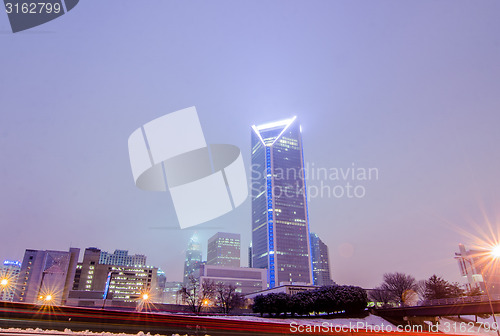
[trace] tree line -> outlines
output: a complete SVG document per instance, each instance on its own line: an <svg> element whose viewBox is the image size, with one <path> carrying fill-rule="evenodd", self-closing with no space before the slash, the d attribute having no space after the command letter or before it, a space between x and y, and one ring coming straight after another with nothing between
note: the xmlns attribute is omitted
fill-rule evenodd
<svg viewBox="0 0 500 336"><path fill-rule="evenodd" d="M386 273L383 277L383 284L370 291L369 298L383 307L388 306L398 306L413 305L423 301L429 300L449 298L456 298L466 296L470 296L481 295L481 291L477 288L470 291L465 291L457 282L450 282L434 274L426 280L417 281L413 276L397 272L395 273Z"/></svg>
<svg viewBox="0 0 500 336"><path fill-rule="evenodd" d="M299 315L301 316L306 315L324 313L328 314L341 312L350 315L358 314L366 310L368 300L366 290L356 286L344 286L334 285L321 287L317 289L299 292L292 295L284 293L272 293L265 295L259 295L254 298L254 303L252 307L254 313L258 313L262 316L266 314L277 317L284 313L286 317L288 313L292 316Z"/></svg>

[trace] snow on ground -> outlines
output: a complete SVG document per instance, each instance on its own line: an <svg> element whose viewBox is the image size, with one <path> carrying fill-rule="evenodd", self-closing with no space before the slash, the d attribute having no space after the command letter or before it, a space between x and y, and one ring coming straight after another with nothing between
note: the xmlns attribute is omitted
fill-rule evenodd
<svg viewBox="0 0 500 336"><path fill-rule="evenodd" d="M319 317L315 318L275 318L252 316L210 316L210 318L230 319L239 320L261 322L267 322L289 324L293 322L304 325L313 324L320 324L325 322L340 326L347 325L356 325L357 323L371 326L386 326L390 325L396 329L396 326L378 316L371 314L363 318L323 318Z"/></svg>

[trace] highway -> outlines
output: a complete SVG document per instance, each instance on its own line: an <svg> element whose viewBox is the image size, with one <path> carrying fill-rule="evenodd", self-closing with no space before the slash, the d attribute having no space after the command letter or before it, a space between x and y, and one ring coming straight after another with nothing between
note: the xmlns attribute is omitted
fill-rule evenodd
<svg viewBox="0 0 500 336"><path fill-rule="evenodd" d="M76 331L88 330L98 332L106 331L111 332L122 332L135 334L140 331L164 335L178 334L185 335L219 335L223 336L238 335L287 335L290 329L288 324L266 323L184 315L140 312L119 311L88 308L40 306L20 303L0 302L0 328L37 328L55 330L63 330L67 328Z"/></svg>
<svg viewBox="0 0 500 336"><path fill-rule="evenodd" d="M292 332L290 323L265 322L219 318L207 316L195 316L154 312L141 312L91 308L42 306L22 303L0 302L0 328L7 328L61 330L70 329L74 331L83 331L123 333L136 334L141 331L147 333L165 335L177 334L195 336L209 335L214 336L246 336L295 335L299 334L316 335L343 335L347 336L372 335L398 336L405 335L435 336L435 333L427 332L416 333L391 331L381 332L364 330L318 331ZM12 333L0 332L0 336L25 336ZM47 335L43 333L39 335Z"/></svg>

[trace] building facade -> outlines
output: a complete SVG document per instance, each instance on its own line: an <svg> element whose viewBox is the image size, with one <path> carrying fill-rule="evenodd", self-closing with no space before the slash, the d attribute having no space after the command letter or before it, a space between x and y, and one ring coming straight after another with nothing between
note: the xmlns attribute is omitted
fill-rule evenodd
<svg viewBox="0 0 500 336"><path fill-rule="evenodd" d="M21 261L15 261L5 260L0 268L0 301L13 301L16 287L18 278L21 268Z"/></svg>
<svg viewBox="0 0 500 336"><path fill-rule="evenodd" d="M317 234L311 232L310 236L311 248L311 252L313 268L313 275L314 285L319 286L327 286L335 284L331 279L328 249L327 245L321 240Z"/></svg>
<svg viewBox="0 0 500 336"><path fill-rule="evenodd" d="M57 305L65 304L74 279L80 251L78 248L70 248L69 252L59 251L26 250L19 275L17 287L14 296L14 301L18 302L33 303L45 303Z"/></svg>
<svg viewBox="0 0 500 336"><path fill-rule="evenodd" d="M217 265L233 267L240 267L240 234L230 233L218 232L208 240L207 249L207 265Z"/></svg>
<svg viewBox="0 0 500 336"><path fill-rule="evenodd" d="M201 245L198 238L195 233L190 239L186 252L186 256L184 266L184 276L183 281L186 285L189 281L189 276L192 274L203 264L202 259L202 254Z"/></svg>
<svg viewBox="0 0 500 336"><path fill-rule="evenodd" d="M301 131L297 119L294 118L252 127L251 145L252 171L252 261L253 267L268 269L268 281L271 288L287 283L313 284L312 264L310 252L310 242L307 201Z"/></svg>

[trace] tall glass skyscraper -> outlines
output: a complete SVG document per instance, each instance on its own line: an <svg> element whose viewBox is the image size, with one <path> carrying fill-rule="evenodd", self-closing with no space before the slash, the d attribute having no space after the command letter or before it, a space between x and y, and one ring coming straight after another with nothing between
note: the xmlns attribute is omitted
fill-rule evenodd
<svg viewBox="0 0 500 336"><path fill-rule="evenodd" d="M201 267L202 263L202 254L201 245L198 237L195 233L190 239L186 253L186 257L184 265L184 281L183 279L184 284L189 284L189 276L196 270Z"/></svg>
<svg viewBox="0 0 500 336"><path fill-rule="evenodd" d="M312 266L310 251L310 240L301 131L298 120L293 118L252 127L252 251L253 267L260 268L267 268L270 289L283 283L313 283Z"/></svg>

